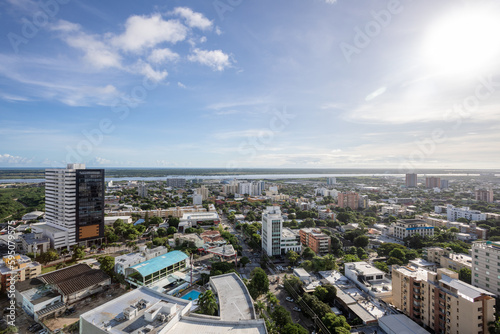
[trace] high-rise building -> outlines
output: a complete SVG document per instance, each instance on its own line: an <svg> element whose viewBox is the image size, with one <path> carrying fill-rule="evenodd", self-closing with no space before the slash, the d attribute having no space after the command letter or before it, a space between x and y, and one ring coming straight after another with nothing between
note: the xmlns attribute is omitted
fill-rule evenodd
<svg viewBox="0 0 500 334"><path fill-rule="evenodd" d="M438 269L437 273L420 268L392 266L392 282L393 302L394 306L420 325L432 330L436 333L472 333L483 334L488 332L488 323L495 320L495 299L492 294L485 290L471 285L459 280L456 272L443 268Z"/></svg>
<svg viewBox="0 0 500 334"><path fill-rule="evenodd" d="M46 188L45 192L46 212L46 222L63 227L68 230L68 247L77 243L87 244L86 242L102 239L104 236L104 192L105 188L104 179L104 169L85 169L85 164L68 164L67 169L46 169Z"/></svg>
<svg viewBox="0 0 500 334"><path fill-rule="evenodd" d="M143 182L138 185L138 196L145 198L148 196L147 185Z"/></svg>
<svg viewBox="0 0 500 334"><path fill-rule="evenodd" d="M196 193L202 196L202 200L206 200L209 196L209 189L202 185L201 187L196 189Z"/></svg>
<svg viewBox="0 0 500 334"><path fill-rule="evenodd" d="M477 241L472 243L472 249L471 254L473 263L471 272L472 278L472 284L477 287L484 289L500 297L500 242L484 241Z"/></svg>
<svg viewBox="0 0 500 334"><path fill-rule="evenodd" d="M426 188L430 188L428 189L435 188L441 188L441 179L438 177L426 177Z"/></svg>
<svg viewBox="0 0 500 334"><path fill-rule="evenodd" d="M413 187L417 187L417 174L413 173L409 173L405 175L407 176L406 177L405 184L407 188Z"/></svg>
<svg viewBox="0 0 500 334"><path fill-rule="evenodd" d="M238 184L238 194L245 195L251 195L252 193L252 183L248 182L242 182Z"/></svg>
<svg viewBox="0 0 500 334"><path fill-rule="evenodd" d="M262 215L262 249L266 252L268 256L273 256L281 254L281 245L282 225L283 221L281 213L280 207L276 206L269 206L264 211Z"/></svg>
<svg viewBox="0 0 500 334"><path fill-rule="evenodd" d="M359 205L359 194L354 192L341 192L343 193L338 193L338 207L344 208L348 207L354 210L358 209Z"/></svg>
<svg viewBox="0 0 500 334"><path fill-rule="evenodd" d="M168 178L167 177L166 182L167 187L173 187L180 188L185 187L186 181L186 179L182 178Z"/></svg>
<svg viewBox="0 0 500 334"><path fill-rule="evenodd" d="M476 189L475 192L475 200L478 201L483 201L488 203L492 203L494 200L493 195L494 197L494 193L492 187L488 187L487 189Z"/></svg>
<svg viewBox="0 0 500 334"><path fill-rule="evenodd" d="M201 194L193 194L193 205L202 205L203 197Z"/></svg>
<svg viewBox="0 0 500 334"><path fill-rule="evenodd" d="M448 189L449 187L449 180L441 180L441 189Z"/></svg>
<svg viewBox="0 0 500 334"><path fill-rule="evenodd" d="M336 177L328 177L327 180L327 185L335 185L336 183Z"/></svg>

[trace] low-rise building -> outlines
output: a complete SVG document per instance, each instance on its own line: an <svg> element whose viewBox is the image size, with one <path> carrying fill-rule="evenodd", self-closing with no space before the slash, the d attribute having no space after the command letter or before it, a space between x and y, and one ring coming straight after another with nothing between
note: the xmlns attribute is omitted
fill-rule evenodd
<svg viewBox="0 0 500 334"><path fill-rule="evenodd" d="M163 246L159 246L155 248L150 249L145 246L141 246L138 252L134 252L118 256L115 258L115 262L114 271L119 274L125 274L125 269L167 253L168 249Z"/></svg>
<svg viewBox="0 0 500 334"><path fill-rule="evenodd" d="M172 251L135 265L125 268L125 280L135 287L146 286L150 287L165 279L165 285L168 284L168 276L178 271L185 270L189 263L188 255L180 251Z"/></svg>
<svg viewBox="0 0 500 334"><path fill-rule="evenodd" d="M220 222L219 215L215 212L196 212L194 213L185 213L180 220L178 227L179 231L185 231L185 229L192 227L197 227L208 228L213 226L217 226Z"/></svg>
<svg viewBox="0 0 500 334"><path fill-rule="evenodd" d="M391 280L387 278L386 273L367 263L368 262L360 262L344 263L345 276L353 282L362 290L373 297L381 299L387 302L391 302L392 298L392 287Z"/></svg>
<svg viewBox="0 0 500 334"><path fill-rule="evenodd" d="M387 334L431 334L408 317L403 314L394 314L392 315L388 315L381 317L378 321L379 327Z"/></svg>
<svg viewBox="0 0 500 334"><path fill-rule="evenodd" d="M93 295L102 292L111 282L110 277L101 270L91 268L86 264L77 264L72 266L57 270L25 281L16 286L16 303L29 315L37 321L50 316L61 314L67 306Z"/></svg>
<svg viewBox="0 0 500 334"><path fill-rule="evenodd" d="M101 334L110 333L122 334L155 333L161 334L180 333L201 333L224 334L228 333L251 334L267 334L264 319L258 319L253 305L253 301L244 283L235 273L210 277L210 285L218 300L219 316L200 315L192 312L194 301L169 296L147 287L140 287L85 313L80 316L80 332L85 333Z"/></svg>
<svg viewBox="0 0 500 334"><path fill-rule="evenodd" d="M40 232L36 233L31 233L21 234L20 237L21 242L23 251L25 254L30 253L37 254L37 255L47 251L50 247L50 239L46 237Z"/></svg>
<svg viewBox="0 0 500 334"><path fill-rule="evenodd" d="M459 208L449 204L447 206L447 219L450 221L454 222L458 220L460 218L464 218L470 221L477 221L486 220L486 214L482 213L478 210L472 210L468 207L463 207Z"/></svg>
<svg viewBox="0 0 500 334"><path fill-rule="evenodd" d="M282 229L281 234L280 248L282 254L285 254L292 250L300 254L302 250L301 239L299 234L298 232L286 227Z"/></svg>
<svg viewBox="0 0 500 334"><path fill-rule="evenodd" d="M16 254L14 255L8 255L3 257L0 263L0 275L1 291L5 293L6 291L10 289L11 284L15 284L16 282L20 282L34 278L41 274L41 264L37 262L32 261L28 256Z"/></svg>
<svg viewBox="0 0 500 334"><path fill-rule="evenodd" d="M107 216L105 217L104 218L104 222L107 226L112 225L117 221L115 220L121 219L124 223L129 224L131 224L133 221L131 216Z"/></svg>
<svg viewBox="0 0 500 334"><path fill-rule="evenodd" d="M320 229L312 228L301 228L300 231L300 241L304 247L308 247L312 249L316 254L321 255L326 254L330 252L331 238L324 233L322 233Z"/></svg>
<svg viewBox="0 0 500 334"><path fill-rule="evenodd" d="M429 236L434 236L434 227L428 225L425 221L413 219L408 219L406 220L399 220L392 224L394 228L393 236L398 239L402 240L408 237L418 234L424 237Z"/></svg>

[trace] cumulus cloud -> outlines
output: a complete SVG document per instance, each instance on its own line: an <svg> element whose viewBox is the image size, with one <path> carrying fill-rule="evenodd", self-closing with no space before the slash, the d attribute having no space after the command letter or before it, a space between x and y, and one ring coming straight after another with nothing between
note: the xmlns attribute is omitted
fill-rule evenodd
<svg viewBox="0 0 500 334"><path fill-rule="evenodd" d="M166 61L175 61L179 59L180 58L179 54L176 53L167 48L162 48L164 49L153 49L147 60L151 62L151 63L155 63L157 64L162 63Z"/></svg>
<svg viewBox="0 0 500 334"><path fill-rule="evenodd" d="M227 67L231 65L229 58L229 56L220 50L214 50L210 51L206 50L194 49L192 54L188 56L188 60L193 62L197 62L204 65L208 66L218 71L223 71Z"/></svg>
<svg viewBox="0 0 500 334"><path fill-rule="evenodd" d="M141 69L140 71L143 75L152 80L158 82L162 81L163 79L167 77L168 73L166 70L157 70L153 69L151 65L147 63L141 63Z"/></svg>
<svg viewBox="0 0 500 334"><path fill-rule="evenodd" d="M1 164L18 165L22 165L31 163L34 160L23 157L10 155L6 153L7 154L0 154L0 162Z"/></svg>
<svg viewBox="0 0 500 334"><path fill-rule="evenodd" d="M178 21L176 20L164 20L160 14L154 14L150 16L141 16L135 15L128 18L125 24L126 29L124 33L113 38L111 43L126 51L139 52L148 47L153 47L160 43L165 42L176 43L185 39L188 32L188 28Z"/></svg>
<svg viewBox="0 0 500 334"><path fill-rule="evenodd" d="M203 30L212 29L212 21L208 20L202 13L193 12L190 8L184 7L178 7L174 9L173 14L176 14L184 18L186 23L189 27L196 28Z"/></svg>

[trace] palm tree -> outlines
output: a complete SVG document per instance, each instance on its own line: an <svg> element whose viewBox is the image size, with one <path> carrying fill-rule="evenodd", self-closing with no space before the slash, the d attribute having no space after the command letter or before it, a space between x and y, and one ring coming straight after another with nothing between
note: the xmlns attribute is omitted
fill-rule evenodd
<svg viewBox="0 0 500 334"><path fill-rule="evenodd" d="M199 297L198 301L199 309L200 313L208 315L215 315L218 309L218 307L216 299L212 291L211 290L207 290L206 292L201 294Z"/></svg>
<svg viewBox="0 0 500 334"><path fill-rule="evenodd" d="M261 301L256 301L254 305L256 309L259 314L262 314L263 309L265 308L265 304Z"/></svg>

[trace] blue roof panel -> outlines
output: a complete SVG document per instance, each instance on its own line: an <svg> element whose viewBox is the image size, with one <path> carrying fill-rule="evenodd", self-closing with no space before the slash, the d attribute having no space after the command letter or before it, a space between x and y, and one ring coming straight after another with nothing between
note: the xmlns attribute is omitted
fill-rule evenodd
<svg viewBox="0 0 500 334"><path fill-rule="evenodd" d="M172 251L162 255L154 258L139 264L130 267L136 270L144 277L160 270L168 267L179 262L188 258L186 254L180 251Z"/></svg>

